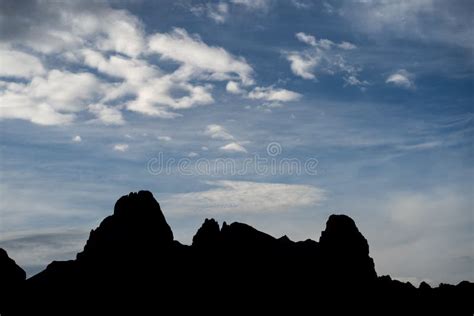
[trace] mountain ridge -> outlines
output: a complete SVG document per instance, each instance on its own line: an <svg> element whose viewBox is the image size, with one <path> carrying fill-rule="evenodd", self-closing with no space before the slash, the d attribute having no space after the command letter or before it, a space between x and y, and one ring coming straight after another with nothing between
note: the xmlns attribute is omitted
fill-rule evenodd
<svg viewBox="0 0 474 316"><path fill-rule="evenodd" d="M236 311L277 312L286 311L299 314L316 305L323 314L343 314L356 311L373 314L397 315L410 309L414 314L438 314L444 312L454 315L472 315L474 308L469 299L474 293L474 284L466 281L454 286L444 284L434 289L424 282L417 288L410 284L394 280L389 276L378 276L369 251L369 244L352 219L345 215L330 215L318 241L309 240L293 242L286 236L276 238L243 223L220 224L214 219L206 219L193 238L192 245L183 245L175 240L159 204L149 191L139 191L122 197L116 202L113 214L105 218L96 229L92 229L83 250L78 253L75 260L51 262L42 272L26 280L21 275L7 284L11 291L1 291L0 312L4 315L23 315L33 312L54 315L58 314L85 315L98 313L102 315L118 315L141 312L146 313L158 305L164 310L170 308L180 312L207 311L206 303L223 308L232 308ZM13 275L7 271L20 271L5 258L6 252L0 251L0 275Z"/></svg>

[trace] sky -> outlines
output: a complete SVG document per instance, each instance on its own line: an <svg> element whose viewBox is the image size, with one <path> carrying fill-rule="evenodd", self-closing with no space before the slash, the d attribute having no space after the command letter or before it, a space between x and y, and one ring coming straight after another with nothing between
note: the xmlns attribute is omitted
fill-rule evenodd
<svg viewBox="0 0 474 316"><path fill-rule="evenodd" d="M309 1L304 0L136 1L89 2L1 0L0 13L0 245L32 276L53 260L73 259L83 246L91 229L112 212L115 201L124 194L143 189L153 191L178 241L188 244L206 216L227 222L242 221L277 237L287 234L292 240L318 239L330 213L351 215L368 241L378 274L418 283L423 279L433 284L474 280L473 143L474 5L472 1L411 0Z"/></svg>

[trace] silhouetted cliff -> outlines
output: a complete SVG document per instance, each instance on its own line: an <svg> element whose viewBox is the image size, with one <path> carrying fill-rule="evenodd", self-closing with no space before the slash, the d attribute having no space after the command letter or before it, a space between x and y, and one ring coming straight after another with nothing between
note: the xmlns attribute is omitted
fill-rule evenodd
<svg viewBox="0 0 474 316"><path fill-rule="evenodd" d="M472 315L474 310L471 300L474 293L474 284L468 282L432 288L424 282L418 289L411 284L393 280L388 276L377 277L373 260L369 255L369 244L350 217L331 214L318 242L311 240L295 242L284 236L278 239L242 223L223 224L221 228L214 219L206 219L195 235L191 246L183 245L173 239L173 234L158 204L150 192L141 191L121 197L116 203L113 215L104 219L97 229L92 230L83 251L78 254L76 260L53 262L43 271L25 281L24 272L0 250L0 270L2 293L10 287L17 289L0 302L2 315L143 315L193 313L218 314L240 313L251 314L266 314L283 313L290 314L341 315L351 313L370 315L440 315Z"/></svg>
<svg viewBox="0 0 474 316"><path fill-rule="evenodd" d="M15 297L19 295L18 291L23 287L26 278L26 274L24 270L16 264L14 260L10 258L7 253L4 249L0 248L0 307L7 306ZM0 308L0 315L2 311Z"/></svg>

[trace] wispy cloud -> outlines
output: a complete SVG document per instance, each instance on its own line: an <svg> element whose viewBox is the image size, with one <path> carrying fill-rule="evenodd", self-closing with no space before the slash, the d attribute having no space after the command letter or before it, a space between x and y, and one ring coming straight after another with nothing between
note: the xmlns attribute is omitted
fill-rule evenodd
<svg viewBox="0 0 474 316"><path fill-rule="evenodd" d="M253 81L252 76L253 68L242 58L238 58L229 53L221 47L213 47L206 44L197 36L192 37L183 29L179 28L175 28L171 33L157 33L150 37L149 47L152 52L158 53L164 58L174 60L183 64L183 67L179 73L184 76L195 75L191 71L195 71L199 74L209 75L216 80L222 80L234 78L240 79L245 84L251 84Z"/></svg>
<svg viewBox="0 0 474 316"><path fill-rule="evenodd" d="M413 80L414 76L413 74L403 69L401 69L387 77L386 82L388 84L392 84L396 86L409 89L413 89L415 87L414 82Z"/></svg>
<svg viewBox="0 0 474 316"><path fill-rule="evenodd" d="M212 124L207 126L204 132L204 134L211 137L211 138L225 140L230 140L234 139L234 136L229 133L226 129L226 128L220 125L216 124Z"/></svg>
<svg viewBox="0 0 474 316"><path fill-rule="evenodd" d="M231 3L238 5L240 5L250 10L264 10L268 9L272 1L273 0L230 0Z"/></svg>
<svg viewBox="0 0 474 316"><path fill-rule="evenodd" d="M158 136L157 139L159 140L168 142L172 140L173 139L169 136Z"/></svg>
<svg viewBox="0 0 474 316"><path fill-rule="evenodd" d="M357 86L364 86L369 85L367 81L358 78L361 68L348 62L343 53L358 48L352 43L345 41L338 44L328 39L321 39L317 40L315 36L303 32L299 32L294 35L299 41L308 45L310 47L299 51L291 51L283 53L290 64L291 71L296 75L304 79L316 79L316 73L328 75L342 74L346 84Z"/></svg>
<svg viewBox="0 0 474 316"><path fill-rule="evenodd" d="M311 35L301 32L299 32L295 34L295 35L298 40L311 46L316 46L317 44L315 37Z"/></svg>
<svg viewBox="0 0 474 316"><path fill-rule="evenodd" d="M169 208L171 212L208 214L231 213L242 213L267 214L285 212L291 212L303 208L316 206L326 198L326 191L320 188L308 185L299 185L276 183L250 182L248 181L226 181L211 181L206 183L212 187L206 191L177 194L171 196L162 202ZM179 207L177 204L179 200Z"/></svg>
<svg viewBox="0 0 474 316"><path fill-rule="evenodd" d="M248 98L253 99L271 101L287 102L299 100L303 96L296 92L285 89L269 87L255 87L250 93L249 91Z"/></svg>
<svg viewBox="0 0 474 316"><path fill-rule="evenodd" d="M472 13L474 6L472 2L459 0L449 2L434 0L393 1L356 1L342 2L338 9L342 16L350 21L351 25L356 27L360 31L386 38L407 38L421 40L425 42L441 43L471 49L473 48L472 35L473 22Z"/></svg>
<svg viewBox="0 0 474 316"><path fill-rule="evenodd" d="M301 9L307 9L311 7L312 6L312 2L311 1L303 0L291 0L291 2L296 8Z"/></svg>
<svg viewBox="0 0 474 316"><path fill-rule="evenodd" d="M231 153L247 153L247 150L240 144L236 142L233 142L220 147L220 150Z"/></svg>
<svg viewBox="0 0 474 316"><path fill-rule="evenodd" d="M205 15L216 23L220 24L225 22L227 20L229 13L229 4L226 2L220 2L216 3L209 3L192 6L190 10L194 14L198 16Z"/></svg>
<svg viewBox="0 0 474 316"><path fill-rule="evenodd" d="M82 139L80 135L77 135L72 138L72 142L77 143L82 142Z"/></svg>
<svg viewBox="0 0 474 316"><path fill-rule="evenodd" d="M128 150L129 149L129 145L127 144L115 144L114 147L113 147L115 151L124 152Z"/></svg>

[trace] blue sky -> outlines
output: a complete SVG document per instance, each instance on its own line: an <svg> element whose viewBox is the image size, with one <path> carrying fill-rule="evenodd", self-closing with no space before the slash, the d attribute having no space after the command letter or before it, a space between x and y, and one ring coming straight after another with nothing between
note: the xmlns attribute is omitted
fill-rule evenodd
<svg viewBox="0 0 474 316"><path fill-rule="evenodd" d="M454 283L464 279L474 280L473 155L473 4L469 1L303 1L258 0L184 1L139 1L62 3L43 1L2 1L0 13L0 189L0 244L32 275L52 260L73 258L85 242L89 230L110 213L118 196L145 188L155 193L178 240L188 243L205 217L213 217L220 221L243 221L276 236L286 234L295 240L318 239L329 213L344 213L352 216L369 242L378 273L391 275L404 280ZM256 168L257 157L265 166L291 160L300 166L301 170L262 171ZM160 173L149 166L173 161L172 167ZM210 166L205 173L198 167ZM309 171L306 162L314 162Z"/></svg>

